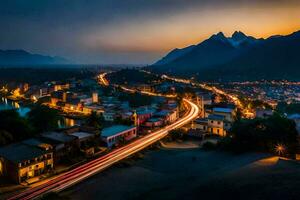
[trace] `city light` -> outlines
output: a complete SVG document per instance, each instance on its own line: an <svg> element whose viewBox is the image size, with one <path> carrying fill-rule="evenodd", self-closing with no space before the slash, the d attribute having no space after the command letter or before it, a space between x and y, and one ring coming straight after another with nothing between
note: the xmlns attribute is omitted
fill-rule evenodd
<svg viewBox="0 0 300 200"><path fill-rule="evenodd" d="M275 150L278 155L281 156L284 154L285 150L286 150L284 145L280 144L278 144L275 146Z"/></svg>

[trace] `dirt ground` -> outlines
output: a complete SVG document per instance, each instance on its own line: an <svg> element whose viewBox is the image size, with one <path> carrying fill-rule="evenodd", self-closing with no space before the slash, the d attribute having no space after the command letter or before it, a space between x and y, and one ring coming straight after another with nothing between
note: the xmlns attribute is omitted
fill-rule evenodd
<svg viewBox="0 0 300 200"><path fill-rule="evenodd" d="M108 200L127 199L162 199L166 200L171 199L244 199L248 200L271 199L283 199L287 200L300 198L300 164L288 161L281 160L276 157L272 157L269 155L256 153L239 155L234 155L222 152L201 150L195 143L181 144L186 148L178 148L178 144L171 143L158 150L146 152L144 158L124 164L119 164L61 193L61 195L80 200L91 199L104 199Z"/></svg>

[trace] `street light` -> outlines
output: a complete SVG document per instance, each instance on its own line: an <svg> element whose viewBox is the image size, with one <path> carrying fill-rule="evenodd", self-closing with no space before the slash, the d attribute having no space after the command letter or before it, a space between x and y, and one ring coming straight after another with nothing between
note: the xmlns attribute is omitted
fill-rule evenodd
<svg viewBox="0 0 300 200"><path fill-rule="evenodd" d="M279 156L283 155L283 154L285 151L285 146L281 144L277 144L275 147L275 151L277 152Z"/></svg>

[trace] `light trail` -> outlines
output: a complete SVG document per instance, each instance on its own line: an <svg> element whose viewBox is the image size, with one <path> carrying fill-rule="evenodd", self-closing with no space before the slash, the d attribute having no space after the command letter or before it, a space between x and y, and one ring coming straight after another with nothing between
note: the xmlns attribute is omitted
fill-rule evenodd
<svg viewBox="0 0 300 200"><path fill-rule="evenodd" d="M11 200L16 200L18 199L23 200L34 199L43 195L50 192L58 192L67 188L111 166L121 160L128 157L141 150L158 141L167 135L169 131L175 129L179 128L197 118L199 113L199 109L197 105L187 99L182 99L188 107L188 112L181 118L172 124L165 127L150 134L136 140L127 145L113 151L101 157L91 161L74 169L59 175L56 177L36 187L31 188L20 193L8 199ZM105 74L100 78L105 84Z"/></svg>
<svg viewBox="0 0 300 200"><path fill-rule="evenodd" d="M98 79L100 84L105 86L109 86L109 82L108 81L105 77L107 74L108 73L103 73L99 75L98 74Z"/></svg>
<svg viewBox="0 0 300 200"><path fill-rule="evenodd" d="M211 91L216 94L223 95L225 96L233 102L237 107L241 109L242 113L247 113L247 111L242 104L239 98L236 96L232 94L229 94L224 91L213 86L209 86L205 84L197 83L191 81L191 80L179 78L172 77L165 75L160 76L164 79L171 80L180 83L188 84L192 84L193 86L197 86L207 90ZM151 74L152 73L144 70L142 71L149 74Z"/></svg>

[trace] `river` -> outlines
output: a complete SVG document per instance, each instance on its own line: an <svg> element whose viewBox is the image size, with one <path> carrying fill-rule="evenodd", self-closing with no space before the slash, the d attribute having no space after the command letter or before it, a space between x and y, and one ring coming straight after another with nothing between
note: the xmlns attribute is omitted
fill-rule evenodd
<svg viewBox="0 0 300 200"><path fill-rule="evenodd" d="M26 115L30 110L30 108L25 106L22 106L17 102L6 99L8 98L0 97L0 111L3 110L16 109L20 116L25 117ZM59 128L63 128L70 127L76 125L80 125L82 121L73 119L65 117L64 117L60 120L58 120L58 126Z"/></svg>

